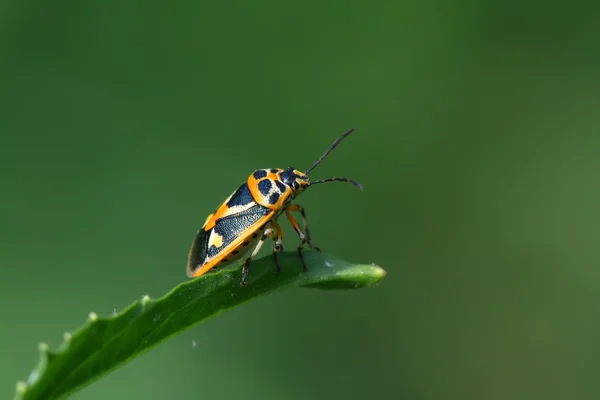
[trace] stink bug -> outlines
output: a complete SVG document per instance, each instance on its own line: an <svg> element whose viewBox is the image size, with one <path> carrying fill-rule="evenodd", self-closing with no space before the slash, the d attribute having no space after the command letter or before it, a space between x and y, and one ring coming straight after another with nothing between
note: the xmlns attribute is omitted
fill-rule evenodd
<svg viewBox="0 0 600 400"><path fill-rule="evenodd" d="M360 189L363 187L352 179L336 177L310 182L307 175L354 129L350 129L335 141L331 146L304 174L293 167L285 169L257 169L213 213L209 215L201 229L197 232L188 255L187 273L188 277L198 277L217 267L225 266L245 255L253 245L254 249L249 257L245 259L242 270L241 284L245 285L250 263L257 254L267 238L272 238L275 242L273 253L276 272L280 271L278 255L283 249L282 241L283 233L276 219L284 212L301 241L297 249L303 268L307 270L302 252L305 243L313 250L321 251L312 242L303 207L297 204L291 204L293 200L308 187L316 184L335 181L348 182ZM303 219L304 231L291 213L299 212Z"/></svg>

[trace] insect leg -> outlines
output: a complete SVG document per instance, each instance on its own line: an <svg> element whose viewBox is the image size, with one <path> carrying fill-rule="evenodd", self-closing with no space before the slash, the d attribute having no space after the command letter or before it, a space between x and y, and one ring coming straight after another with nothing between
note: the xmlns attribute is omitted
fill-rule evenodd
<svg viewBox="0 0 600 400"><path fill-rule="evenodd" d="M317 251L321 251L319 247L315 246L312 242L305 211L303 207L297 204L292 204L285 210L292 212L297 211L295 212L300 212L303 220L304 226L305 239L310 248ZM290 216L288 213L288 219ZM302 236L301 239L302 241Z"/></svg>
<svg viewBox="0 0 600 400"><path fill-rule="evenodd" d="M297 233L299 237L301 242L298 247L298 253L305 271L308 270L304 259L303 252L303 247L305 243L308 243L309 247L314 249L320 252L320 249L312 244L310 237L305 214L304 209L300 206L296 204L291 204L286 210L286 215L292 226ZM290 212L299 211L303 218L305 227L305 231L304 233L299 224Z"/></svg>
<svg viewBox="0 0 600 400"><path fill-rule="evenodd" d="M246 285L246 280L249 270L249 265L252 260L260 250L265 240L273 234L273 229L267 227L263 232L262 236L253 251L250 257L247 258L244 263L242 269L242 276L241 285L244 286Z"/></svg>
<svg viewBox="0 0 600 400"><path fill-rule="evenodd" d="M276 221L272 221L271 226L277 230L277 237L275 241L275 245L273 251L274 260L276 268L276 272L280 272L281 268L279 263L278 256L279 252L283 251L282 239L283 237L283 232L280 226Z"/></svg>

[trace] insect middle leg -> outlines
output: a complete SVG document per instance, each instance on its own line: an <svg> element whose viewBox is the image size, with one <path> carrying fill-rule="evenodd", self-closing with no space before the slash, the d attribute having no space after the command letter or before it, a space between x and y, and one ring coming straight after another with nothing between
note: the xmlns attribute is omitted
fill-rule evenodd
<svg viewBox="0 0 600 400"><path fill-rule="evenodd" d="M253 251L251 255L245 261L242 268L242 276L241 285L244 286L246 285L246 281L249 270L249 265L252 260L252 258L256 256L260 250L266 239L273 236L274 232L273 228L267 227L263 232L262 236Z"/></svg>
<svg viewBox="0 0 600 400"><path fill-rule="evenodd" d="M297 233L301 241L300 245L298 247L298 253L303 265L303 269L307 270L304 258L302 253L304 244L308 244L310 248L320 252L322 250L313 244L311 238L304 209L301 205L293 204L286 208L286 215L292 226ZM300 212L303 219L304 227L304 233L302 230L298 222L293 216L290 212Z"/></svg>

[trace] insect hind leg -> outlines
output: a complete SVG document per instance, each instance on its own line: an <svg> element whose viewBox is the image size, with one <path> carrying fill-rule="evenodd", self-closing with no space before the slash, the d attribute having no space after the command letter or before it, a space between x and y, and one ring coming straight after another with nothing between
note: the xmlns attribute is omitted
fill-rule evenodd
<svg viewBox="0 0 600 400"><path fill-rule="evenodd" d="M273 250L273 255L274 261L276 268L276 272L279 273L281 269L279 262L279 252L283 251L283 247L282 243L283 237L283 232L280 226L276 221L272 221L271 226L277 231L276 238L274 238L275 234L272 232L271 237L275 240L275 244Z"/></svg>
<svg viewBox="0 0 600 400"><path fill-rule="evenodd" d="M266 228L263 232L262 236L254 249L252 253L245 261L242 268L242 274L241 285L245 287L249 269L249 265L253 258L257 255L261 248L267 238L272 236L274 232L272 228Z"/></svg>

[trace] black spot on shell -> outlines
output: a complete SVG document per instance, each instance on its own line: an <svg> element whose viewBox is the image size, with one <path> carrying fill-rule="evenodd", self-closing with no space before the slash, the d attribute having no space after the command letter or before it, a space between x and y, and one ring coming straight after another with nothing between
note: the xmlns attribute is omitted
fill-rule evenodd
<svg viewBox="0 0 600 400"><path fill-rule="evenodd" d="M281 193L284 193L286 189L286 187L283 183L278 180L276 182L277 189L278 188Z"/></svg>
<svg viewBox="0 0 600 400"><path fill-rule="evenodd" d="M242 244L244 247L248 245L250 243L246 241L247 242L243 242Z"/></svg>
<svg viewBox="0 0 600 400"><path fill-rule="evenodd" d="M258 170L253 173L253 177L258 180L263 178L267 176L267 172L263 170Z"/></svg>
<svg viewBox="0 0 600 400"><path fill-rule="evenodd" d="M278 171L278 169L274 168L269 171L272 173L277 173Z"/></svg>
<svg viewBox="0 0 600 400"><path fill-rule="evenodd" d="M276 204L280 197L279 193L273 193L269 198L269 203L272 205Z"/></svg>
<svg viewBox="0 0 600 400"><path fill-rule="evenodd" d="M271 181L268 179L267 179L260 181L258 184L258 188L261 193L266 196L267 195L268 195L271 189L272 185Z"/></svg>

